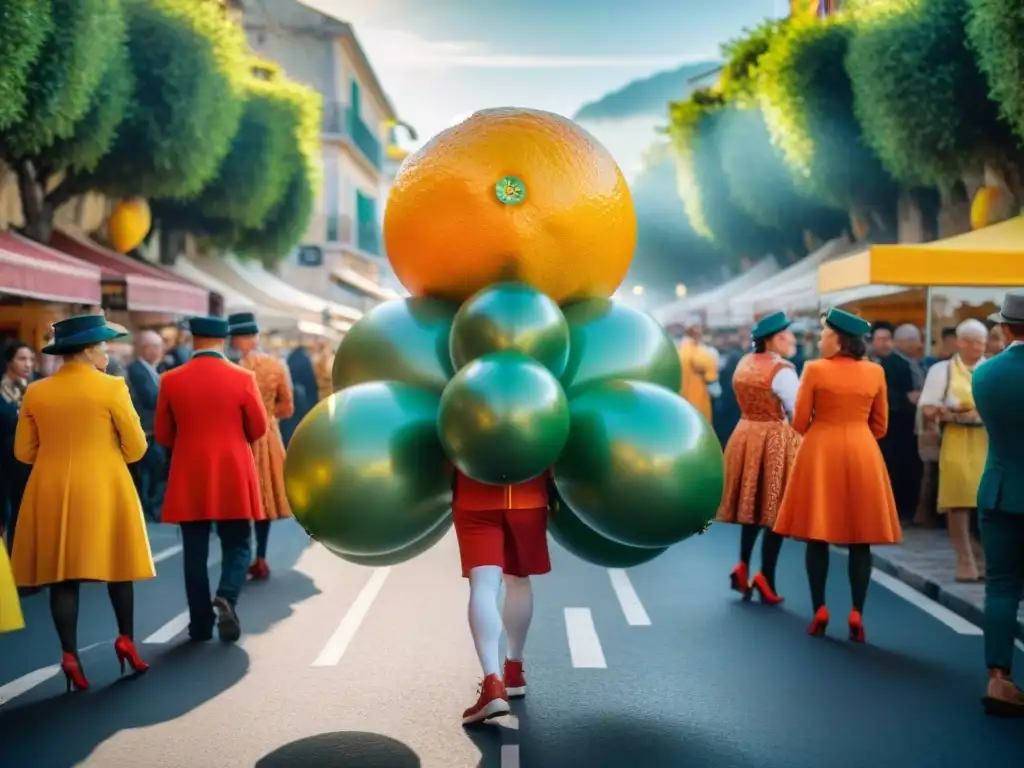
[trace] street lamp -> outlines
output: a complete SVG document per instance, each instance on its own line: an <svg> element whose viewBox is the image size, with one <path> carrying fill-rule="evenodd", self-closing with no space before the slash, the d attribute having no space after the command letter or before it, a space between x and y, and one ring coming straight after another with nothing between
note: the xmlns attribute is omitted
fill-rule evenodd
<svg viewBox="0 0 1024 768"><path fill-rule="evenodd" d="M640 285L635 285L632 289L632 293L637 296L642 296L644 293L644 286Z"/></svg>
<svg viewBox="0 0 1024 768"><path fill-rule="evenodd" d="M675 294L677 298L684 298L687 294L687 289L684 283L680 283L675 286Z"/></svg>

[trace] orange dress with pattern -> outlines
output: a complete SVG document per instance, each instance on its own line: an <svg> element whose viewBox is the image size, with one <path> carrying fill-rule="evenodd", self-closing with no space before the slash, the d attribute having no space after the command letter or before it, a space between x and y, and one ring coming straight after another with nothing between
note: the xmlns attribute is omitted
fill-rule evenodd
<svg viewBox="0 0 1024 768"><path fill-rule="evenodd" d="M270 355L260 352L251 352L242 358L240 366L253 372L268 416L268 429L264 436L251 445L257 470L264 515L270 520L285 518L292 515L285 492L284 469L285 450L280 430L279 419L288 418L294 414L294 400L290 376L285 366Z"/></svg>
<svg viewBox="0 0 1024 768"><path fill-rule="evenodd" d="M800 442L800 436L787 422L783 405L772 389L772 380L781 369L794 367L789 363L771 354L753 353L745 356L737 366L732 381L741 417L727 444L725 451L725 489L717 517L719 521L772 527L777 516Z"/></svg>

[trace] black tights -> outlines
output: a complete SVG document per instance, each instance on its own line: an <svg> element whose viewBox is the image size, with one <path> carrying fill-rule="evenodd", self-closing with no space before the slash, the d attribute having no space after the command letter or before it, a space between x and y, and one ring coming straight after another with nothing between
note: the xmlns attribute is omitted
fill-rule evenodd
<svg viewBox="0 0 1024 768"><path fill-rule="evenodd" d="M859 612L863 611L871 576L872 564L870 545L864 544L856 544L848 546L848 572L853 608ZM815 611L824 606L829 565L830 548L828 543L815 541L807 544L805 560L813 607Z"/></svg>
<svg viewBox="0 0 1024 768"><path fill-rule="evenodd" d="M266 559L268 546L270 528L271 520L262 520L254 522L254 528L256 543L256 555L257 559Z"/></svg>
<svg viewBox="0 0 1024 768"><path fill-rule="evenodd" d="M50 586L50 610L63 652L77 654L77 630L80 595L80 581L65 581L56 583ZM133 582L113 582L107 584L108 594L115 616L119 634L131 638L133 634L134 604Z"/></svg>
<svg viewBox="0 0 1024 768"><path fill-rule="evenodd" d="M775 579L776 567L783 541L782 537L771 530L755 524L742 524L741 529L740 560L749 569L752 555L759 534L764 531L761 550L761 572L771 588L775 590Z"/></svg>

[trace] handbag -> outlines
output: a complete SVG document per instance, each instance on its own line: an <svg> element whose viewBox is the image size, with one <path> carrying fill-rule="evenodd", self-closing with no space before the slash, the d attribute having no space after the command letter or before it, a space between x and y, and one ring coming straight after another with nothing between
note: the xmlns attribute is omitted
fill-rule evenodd
<svg viewBox="0 0 1024 768"><path fill-rule="evenodd" d="M917 416L919 424L917 437L919 458L924 462L938 463L941 450L943 430L942 425L937 420L934 424L928 425L924 423L922 409L918 407ZM943 402L948 397L951 380L951 372L947 370L947 379L943 395Z"/></svg>

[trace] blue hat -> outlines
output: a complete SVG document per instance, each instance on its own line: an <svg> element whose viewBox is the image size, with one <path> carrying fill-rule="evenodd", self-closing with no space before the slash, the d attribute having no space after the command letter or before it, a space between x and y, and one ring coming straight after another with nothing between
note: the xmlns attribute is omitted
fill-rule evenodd
<svg viewBox="0 0 1024 768"><path fill-rule="evenodd" d="M54 337L50 344L40 350L46 355L62 355L75 353L87 347L128 335L124 330L112 327L101 314L87 314L70 317L53 324Z"/></svg>
<svg viewBox="0 0 1024 768"><path fill-rule="evenodd" d="M229 315L227 321L229 325L230 335L235 336L245 336L258 334L260 330L254 314L250 312L242 312Z"/></svg>
<svg viewBox="0 0 1024 768"><path fill-rule="evenodd" d="M227 338L229 334L229 325L227 320L221 317L207 316L190 317L188 323L190 331L194 337L221 339Z"/></svg>
<svg viewBox="0 0 1024 768"><path fill-rule="evenodd" d="M766 338L785 330L792 325L792 321L788 318L784 312L775 312L764 317L757 322L753 327L751 331L751 338L758 340Z"/></svg>
<svg viewBox="0 0 1024 768"><path fill-rule="evenodd" d="M852 336L867 336L871 330L871 324L867 321L855 315L840 309L834 308L828 311L823 319L824 324L837 332Z"/></svg>

